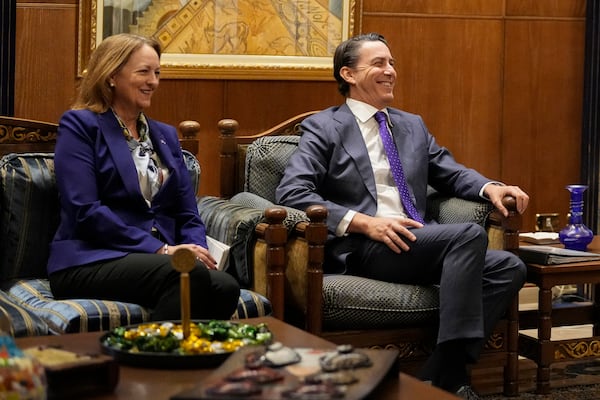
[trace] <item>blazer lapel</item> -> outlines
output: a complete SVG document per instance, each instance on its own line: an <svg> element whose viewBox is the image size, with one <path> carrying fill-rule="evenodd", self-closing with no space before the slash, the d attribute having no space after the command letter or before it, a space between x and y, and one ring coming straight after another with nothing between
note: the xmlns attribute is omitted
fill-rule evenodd
<svg viewBox="0 0 600 400"><path fill-rule="evenodd" d="M374 178L367 149L354 116L346 104L343 104L334 115L334 118L339 124L337 129L341 139L340 143L353 160L365 185L367 190L375 202L377 202L376 187Z"/></svg>
<svg viewBox="0 0 600 400"><path fill-rule="evenodd" d="M99 122L100 134L105 138L105 142L116 169L124 182L124 190L137 195L143 200L143 197L141 192L136 170L126 139L116 118L110 110L102 114L99 114L98 118Z"/></svg>

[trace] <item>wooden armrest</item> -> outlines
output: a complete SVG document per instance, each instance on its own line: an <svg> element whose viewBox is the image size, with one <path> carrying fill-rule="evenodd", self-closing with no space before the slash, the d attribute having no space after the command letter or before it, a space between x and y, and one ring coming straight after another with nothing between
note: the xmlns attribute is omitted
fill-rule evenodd
<svg viewBox="0 0 600 400"><path fill-rule="evenodd" d="M303 304L304 308L303 312L306 317L305 324L305 329L310 332L317 334L322 331L323 312L322 303L323 270L324 252L324 248L328 233L327 229L326 220L328 212L326 207L318 205L312 205L305 210L310 222L301 222L296 225L295 230L296 235L303 238L306 242L308 248L307 255L306 270L302 271L307 275L303 281L307 284L305 290L306 296L306 300Z"/></svg>
<svg viewBox="0 0 600 400"><path fill-rule="evenodd" d="M493 226L497 226L504 231L504 242L503 249L517 253L519 245L519 232L522 226L522 216L517 210L515 197L507 196L503 198L502 202L509 212L507 218L496 209L492 212L488 219L488 223Z"/></svg>
<svg viewBox="0 0 600 400"><path fill-rule="evenodd" d="M285 251L285 247L287 240L287 230L283 223L287 215L286 210L280 207L273 207L265 210L265 218L266 222L259 223L255 229L258 238L264 240L267 245L266 262L266 296L271 301L274 317L283 320L284 316L284 292L285 278L284 274L286 262Z"/></svg>

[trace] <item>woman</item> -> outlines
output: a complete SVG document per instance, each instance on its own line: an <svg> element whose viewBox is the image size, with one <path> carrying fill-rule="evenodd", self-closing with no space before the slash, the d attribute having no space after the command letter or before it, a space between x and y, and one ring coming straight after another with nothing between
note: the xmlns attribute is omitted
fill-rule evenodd
<svg viewBox="0 0 600 400"><path fill-rule="evenodd" d="M61 206L61 221L51 246L48 270L52 293L59 298L89 297L135 303L150 309L152 320L180 319L180 274L172 268L170 256L178 249L185 248L191 250L197 258L196 266L190 274L191 302L191 317L197 319L229 319L235 309L239 295L239 286L232 276L216 270L215 261L208 252L204 225L196 207L195 196L183 158L175 127L149 119L143 112L151 103L151 98L159 83L161 49L157 41L130 34L120 34L104 39L92 55L74 106L60 118L55 155L55 171Z"/></svg>

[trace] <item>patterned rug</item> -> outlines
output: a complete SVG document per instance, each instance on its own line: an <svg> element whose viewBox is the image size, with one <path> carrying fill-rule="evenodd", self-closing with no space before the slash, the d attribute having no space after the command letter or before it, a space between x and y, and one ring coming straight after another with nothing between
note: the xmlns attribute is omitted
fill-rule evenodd
<svg viewBox="0 0 600 400"><path fill-rule="evenodd" d="M507 400L511 399L516 400L524 399L537 400L600 400L600 359L593 359L589 361L574 362L554 365L551 369L551 385L552 387L550 395L541 395L535 394L534 370L528 369L521 374L520 384L521 392L519 396L515 397L505 397L500 394L496 394L481 396L483 400Z"/></svg>
<svg viewBox="0 0 600 400"><path fill-rule="evenodd" d="M516 400L524 399L547 400L600 400L600 384L596 384L594 385L587 385L558 388L554 388L549 395L538 395L534 393L526 392L528 393L522 393L517 397L507 397L500 395L481 396L483 400L507 400L511 399Z"/></svg>

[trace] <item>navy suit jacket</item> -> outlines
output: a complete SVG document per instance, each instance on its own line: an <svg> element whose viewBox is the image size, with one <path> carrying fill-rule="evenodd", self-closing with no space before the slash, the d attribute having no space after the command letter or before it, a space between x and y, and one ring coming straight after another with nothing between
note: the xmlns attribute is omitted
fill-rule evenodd
<svg viewBox="0 0 600 400"><path fill-rule="evenodd" d="M192 243L206 247L205 227L199 216L191 181L184 162L176 129L172 126L148 119L150 137L155 151L164 165L169 171L169 175L149 207L141 192L136 169L122 129L111 111L99 114L86 110L69 110L60 119L55 153L55 169L61 209L59 226L50 247L50 255L47 269L49 273L66 268L124 256L129 253L154 253L165 244L153 236L150 232L154 226L169 244Z"/></svg>
<svg viewBox="0 0 600 400"><path fill-rule="evenodd" d="M336 228L349 209L373 216L377 212L376 187L368 152L355 117L347 105L343 104L322 111L304 120L301 125L302 134L298 148L289 161L282 179L276 191L276 201L281 204L303 210L314 204L320 204L328 209L327 222L331 240L326 248L343 265L345 256L352 248L352 238L333 238ZM396 144L413 200L421 215L425 216L427 189L428 185L443 193L469 199L480 199L479 192L489 180L474 170L457 163L449 151L436 143L420 116L388 107L392 128L392 135Z"/></svg>

